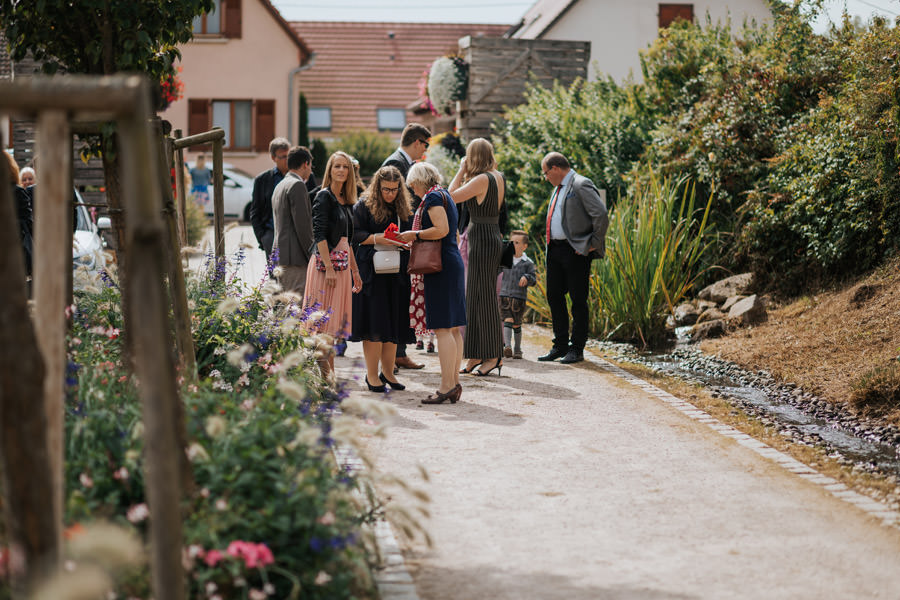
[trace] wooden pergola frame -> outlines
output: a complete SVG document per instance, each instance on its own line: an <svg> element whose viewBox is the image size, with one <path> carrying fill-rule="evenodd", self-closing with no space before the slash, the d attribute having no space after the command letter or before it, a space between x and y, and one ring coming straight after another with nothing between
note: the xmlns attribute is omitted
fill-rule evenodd
<svg viewBox="0 0 900 600"><path fill-rule="evenodd" d="M162 146L153 139L149 81L144 76L67 76L35 77L0 83L0 111L37 118L37 154L42 173L40 194L36 199L33 289L35 309L31 324L21 258L0 256L0 277L12 290L0 310L0 343L28 345L36 340L40 355L30 372L43 373L42 402L23 395L28 386L15 379L22 374L9 365L0 365L0 446L6 514L12 558L15 596L26 597L28 585L41 576L39 569L57 567L60 557L64 488L63 468L66 343L67 327L65 281L72 268L67 215L71 205L71 122L114 121L118 124L119 157L129 270L122 293L131 315L141 315L138 323L127 323L141 399L144 428L147 496L151 512L150 526L153 596L173 600L186 598L181 558L182 544L181 498L185 457L179 440L181 404L178 395L165 282L168 276L176 321L176 334L183 366L188 355L193 369L193 347L184 346L190 338L180 252L176 246L174 210L164 213L160 174L165 170ZM9 185L0 185L0 237L18 240ZM173 214L168 227L162 215Z"/></svg>

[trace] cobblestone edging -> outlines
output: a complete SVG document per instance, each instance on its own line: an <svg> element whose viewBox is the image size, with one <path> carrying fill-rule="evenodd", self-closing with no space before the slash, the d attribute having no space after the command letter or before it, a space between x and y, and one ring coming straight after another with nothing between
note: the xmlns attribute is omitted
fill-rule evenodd
<svg viewBox="0 0 900 600"><path fill-rule="evenodd" d="M406 567L403 555L389 522L380 518L374 525L373 531L381 562L381 568L377 569L373 575L380 600L419 600L413 580ZM365 465L351 448L344 446L336 446L334 450L334 455L339 466L351 473L357 473L365 469ZM355 494L368 508L368 500L359 490L355 490Z"/></svg>
<svg viewBox="0 0 900 600"><path fill-rule="evenodd" d="M887 505L852 490L845 485L830 477L823 475L816 470L756 439L722 422L695 406L637 377L608 361L586 354L585 359L659 399L678 411L692 419L704 424L721 435L734 439L737 443L778 464L792 473L810 482L820 486L835 497L853 505L889 526L900 526L900 512L894 511Z"/></svg>

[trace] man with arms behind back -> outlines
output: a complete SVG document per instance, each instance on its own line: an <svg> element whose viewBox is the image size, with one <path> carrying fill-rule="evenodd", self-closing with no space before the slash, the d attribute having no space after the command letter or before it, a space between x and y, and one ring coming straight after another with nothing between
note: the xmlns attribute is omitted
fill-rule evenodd
<svg viewBox="0 0 900 600"><path fill-rule="evenodd" d="M287 156L287 165L288 171L284 178L275 188L272 195L272 209L274 220L274 235L273 250L278 250L279 282L284 290L295 293L302 297L305 291L306 272L314 242L312 224L311 207L305 182L311 172L312 160L309 150L301 146L297 146L290 149Z"/></svg>

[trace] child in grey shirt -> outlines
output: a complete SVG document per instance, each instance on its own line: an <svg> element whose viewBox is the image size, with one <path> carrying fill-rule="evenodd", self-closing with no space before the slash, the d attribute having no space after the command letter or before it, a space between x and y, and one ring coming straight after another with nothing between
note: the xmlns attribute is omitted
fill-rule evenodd
<svg viewBox="0 0 900 600"><path fill-rule="evenodd" d="M501 288L499 298L501 319L503 319L504 357L522 358L521 339L521 326L527 299L527 287L536 284L535 265L524 252L528 244L528 238L526 232L519 230L511 232L510 237L515 249L512 268L502 268ZM510 346L514 338L514 349Z"/></svg>

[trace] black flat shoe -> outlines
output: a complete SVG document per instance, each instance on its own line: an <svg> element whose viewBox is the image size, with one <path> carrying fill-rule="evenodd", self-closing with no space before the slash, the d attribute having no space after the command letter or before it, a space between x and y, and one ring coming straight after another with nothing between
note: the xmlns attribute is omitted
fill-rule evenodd
<svg viewBox="0 0 900 600"><path fill-rule="evenodd" d="M483 377L489 375L495 368L499 377L501 374L501 370L503 365L502 360L498 359L495 365L486 371L482 371L481 368L478 369L473 372L474 375Z"/></svg>
<svg viewBox="0 0 900 600"><path fill-rule="evenodd" d="M367 375L365 381L367 385L370 392L382 393L386 393L386 388L383 384L379 386L374 386L368 382Z"/></svg>
<svg viewBox="0 0 900 600"><path fill-rule="evenodd" d="M406 389L406 386L396 381L392 382L387 379L383 372L378 375L383 384L387 385L393 390L401 391ZM380 387L384 388L384 385Z"/></svg>
<svg viewBox="0 0 900 600"><path fill-rule="evenodd" d="M583 352L575 350L570 350L560 361L561 364L571 364L584 361Z"/></svg>

